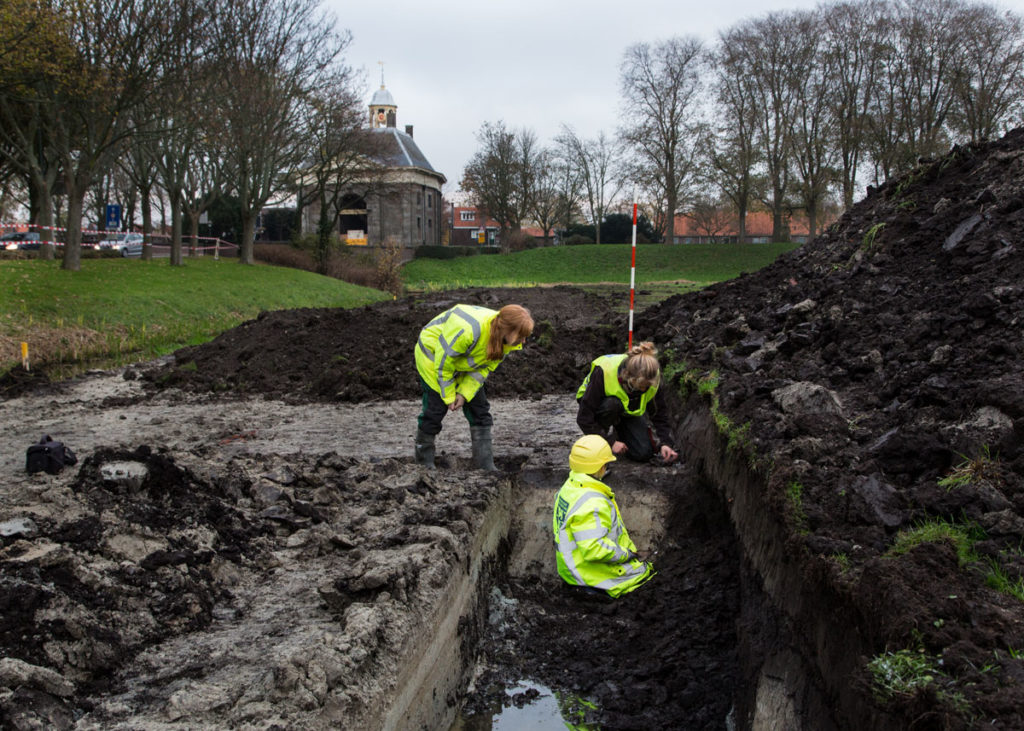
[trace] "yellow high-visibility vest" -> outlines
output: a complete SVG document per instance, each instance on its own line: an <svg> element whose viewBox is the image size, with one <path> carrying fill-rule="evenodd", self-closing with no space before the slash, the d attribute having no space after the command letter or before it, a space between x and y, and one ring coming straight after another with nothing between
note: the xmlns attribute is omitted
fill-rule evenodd
<svg viewBox="0 0 1024 731"><path fill-rule="evenodd" d="M445 404L452 404L459 393L469 402L484 383L487 377L502 361L487 359L487 345L497 311L482 307L459 304L445 311L436 317L421 330L415 349L415 361L419 374L430 387L439 393ZM522 343L512 346L504 345L502 359L509 353L522 348Z"/></svg>
<svg viewBox="0 0 1024 731"><path fill-rule="evenodd" d="M627 357L627 354L613 354L601 356L593 361L587 376L579 388L576 396L577 400L583 397L595 367L601 367L603 374L603 385L606 396L615 396L622 402L625 414L631 416L640 416L644 414L648 404L654 397L658 389L657 383L651 385L641 396L639 405L634 411L629 408L629 397L618 378L618 370Z"/></svg>
<svg viewBox="0 0 1024 731"><path fill-rule="evenodd" d="M652 577L654 573L652 565L636 557L636 548L623 523L614 495L608 486L590 475L572 471L556 496L553 518L553 529L556 548L556 562L559 575L569 584L592 587L603 590L613 597L632 591Z"/></svg>

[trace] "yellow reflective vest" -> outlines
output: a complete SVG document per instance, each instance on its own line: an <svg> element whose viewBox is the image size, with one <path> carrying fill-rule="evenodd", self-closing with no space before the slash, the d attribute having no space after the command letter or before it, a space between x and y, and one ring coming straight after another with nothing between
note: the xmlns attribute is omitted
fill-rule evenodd
<svg viewBox="0 0 1024 731"><path fill-rule="evenodd" d="M613 597L632 591L653 576L653 565L636 558L636 549L623 523L614 495L608 486L590 475L572 471L556 496L553 518L553 526L558 574L569 584L587 586L604 590Z"/></svg>
<svg viewBox="0 0 1024 731"><path fill-rule="evenodd" d="M418 373L431 388L439 393L445 404L451 404L460 393L468 403L475 395L487 377L502 360L487 360L487 346L493 322L499 312L487 308L459 304L445 311L436 317L421 330L415 349L415 360ZM509 353L522 348L522 344L512 346L504 345L502 359Z"/></svg>
<svg viewBox="0 0 1024 731"><path fill-rule="evenodd" d="M622 402L625 414L631 416L640 416L644 414L648 404L655 396L658 390L658 385L654 384L641 395L639 405L634 411L629 408L629 397L618 378L618 372L628 354L613 354L601 356L593 361L589 373L579 388L576 396L577 400L581 399L586 392L595 367L601 367L603 375L603 387L605 395L616 397Z"/></svg>

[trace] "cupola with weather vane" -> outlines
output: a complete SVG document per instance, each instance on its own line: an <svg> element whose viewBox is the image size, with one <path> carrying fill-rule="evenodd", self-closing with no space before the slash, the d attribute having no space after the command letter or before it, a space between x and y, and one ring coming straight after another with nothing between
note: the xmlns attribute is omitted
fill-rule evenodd
<svg viewBox="0 0 1024 731"><path fill-rule="evenodd" d="M370 128L396 127L397 113L397 107L391 94L385 87L383 71L383 62L378 62L381 66L381 86L374 94L370 103Z"/></svg>

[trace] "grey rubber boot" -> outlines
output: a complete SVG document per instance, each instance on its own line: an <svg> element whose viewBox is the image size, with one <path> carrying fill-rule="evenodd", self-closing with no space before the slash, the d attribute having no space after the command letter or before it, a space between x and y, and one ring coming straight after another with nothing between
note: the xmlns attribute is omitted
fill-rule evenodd
<svg viewBox="0 0 1024 731"><path fill-rule="evenodd" d="M430 435L425 433L418 429L416 433L414 447L415 459L416 463L424 466L431 470L435 469L435 439L436 435Z"/></svg>
<svg viewBox="0 0 1024 731"><path fill-rule="evenodd" d="M472 455L474 466L479 469L490 471L497 471L493 458L491 431L491 426L474 426L470 428L472 444Z"/></svg>

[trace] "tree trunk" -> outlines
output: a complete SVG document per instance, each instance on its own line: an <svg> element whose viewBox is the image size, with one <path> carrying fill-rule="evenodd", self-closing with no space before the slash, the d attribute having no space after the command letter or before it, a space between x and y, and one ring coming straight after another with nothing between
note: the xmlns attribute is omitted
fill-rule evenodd
<svg viewBox="0 0 1024 731"><path fill-rule="evenodd" d="M190 211L190 239L192 243L192 256L197 256L198 252L197 248L199 239L199 219L200 213L195 211Z"/></svg>
<svg viewBox="0 0 1024 731"><path fill-rule="evenodd" d="M317 230L316 261L317 273L323 275L327 274L331 251L331 242L330 238L333 231L333 222L329 213L330 209L328 205L325 187L320 185L320 207Z"/></svg>
<svg viewBox="0 0 1024 731"><path fill-rule="evenodd" d="M147 185L140 189L140 201L143 229L144 242L141 257L145 261L152 261L152 214L150 197L151 193L151 187Z"/></svg>
<svg viewBox="0 0 1024 731"><path fill-rule="evenodd" d="M170 266L180 266L183 264L182 241L182 212L181 195L179 190L169 191L171 211L171 241Z"/></svg>
<svg viewBox="0 0 1024 731"><path fill-rule="evenodd" d="M81 271L81 220L83 209L83 201L82 196L76 189L72 190L73 186L69 186L67 199L68 203L68 223L66 235L64 256L61 268L68 271Z"/></svg>
<svg viewBox="0 0 1024 731"><path fill-rule="evenodd" d="M772 213L773 226L772 233L772 239L773 243L777 243L784 242L785 238L785 225L783 213L780 205L774 205Z"/></svg>
<svg viewBox="0 0 1024 731"><path fill-rule="evenodd" d="M54 220L53 201L50 191L52 181L48 182L45 178L38 180L33 174L32 179L32 188L36 193L36 204L37 208L35 221L39 228L40 239L43 243L40 250L41 258L52 261L55 257L56 236L54 229Z"/></svg>
<svg viewBox="0 0 1024 731"><path fill-rule="evenodd" d="M239 245L239 263L250 265L254 264L254 238L256 225L257 213L253 212L244 212L242 218L242 236Z"/></svg>

